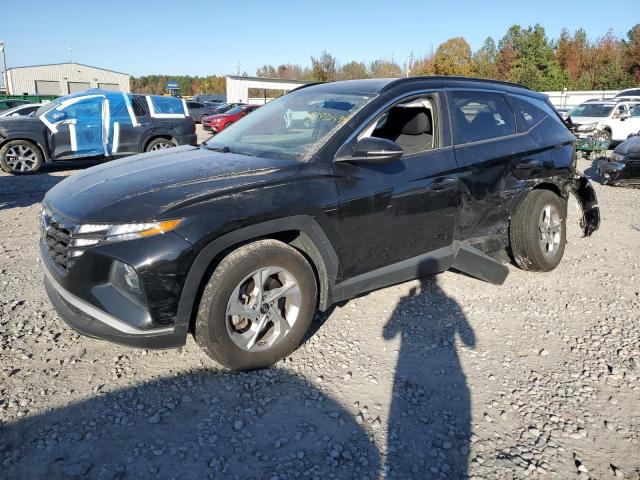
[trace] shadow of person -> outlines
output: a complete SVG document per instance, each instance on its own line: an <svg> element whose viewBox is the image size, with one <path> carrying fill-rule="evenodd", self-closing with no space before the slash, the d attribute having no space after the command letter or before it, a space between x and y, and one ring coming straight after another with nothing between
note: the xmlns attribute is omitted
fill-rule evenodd
<svg viewBox="0 0 640 480"><path fill-rule="evenodd" d="M145 478L216 479L290 479L302 477L313 479L340 478L376 479L381 467L378 451L366 433L340 405L299 376L275 368L251 373L198 370L98 395L92 398L6 425L0 431L0 448L4 460L0 478L33 480L77 478L90 479Z"/></svg>
<svg viewBox="0 0 640 480"><path fill-rule="evenodd" d="M387 434L386 477L394 479L407 478L429 479L434 478L459 479L468 477L468 458L471 429L471 415L470 394L456 347L456 337L467 347L475 347L475 335L460 307L440 288L436 277L431 277L412 289L409 294L400 300L383 330L384 338L388 340L400 337L400 343L393 387Z"/></svg>

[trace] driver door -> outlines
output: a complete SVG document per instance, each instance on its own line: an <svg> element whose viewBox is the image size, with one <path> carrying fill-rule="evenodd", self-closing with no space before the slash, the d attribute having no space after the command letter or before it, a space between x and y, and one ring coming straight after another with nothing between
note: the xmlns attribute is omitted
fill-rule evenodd
<svg viewBox="0 0 640 480"><path fill-rule="evenodd" d="M460 201L458 171L449 133L442 118L447 118L446 107L442 93L434 92L420 96L429 101L432 108L425 111L430 119L418 121L414 112L393 113L392 108L415 109L415 99L412 106L406 107L395 105L379 116L374 122L386 122L384 127L367 125L353 142L364 136L374 136L395 141L403 148L405 154L398 160L382 164L341 161L334 161L333 168L339 193L338 222L343 240L341 264L342 268L341 276L346 288L348 284L360 284L377 277L376 272L401 269L406 262L417 262L408 270L416 269L422 275L440 271L440 261L436 259L453 243ZM392 118L409 119L406 125L389 125ZM433 137L427 144L420 137L425 135ZM423 145L417 151L414 145ZM385 132L397 132L388 136ZM424 254L434 255L427 259Z"/></svg>
<svg viewBox="0 0 640 480"><path fill-rule="evenodd" d="M47 121L49 129L49 140L51 155L54 160L59 159L95 156L105 155L105 147L104 143L105 129L104 113L106 100L101 96L89 96L87 97L78 97L67 103L63 102L60 106L51 110L44 115Z"/></svg>

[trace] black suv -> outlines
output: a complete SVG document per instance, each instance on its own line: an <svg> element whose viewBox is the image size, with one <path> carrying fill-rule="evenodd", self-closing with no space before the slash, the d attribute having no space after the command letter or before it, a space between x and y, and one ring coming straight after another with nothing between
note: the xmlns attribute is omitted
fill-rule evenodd
<svg viewBox="0 0 640 480"><path fill-rule="evenodd" d="M59 98L40 107L32 116L6 117L0 118L0 169L12 174L32 173L38 171L44 162L90 158L114 158L181 145L196 145L195 123L191 118L183 100L170 97L135 95L97 89L92 89Z"/></svg>
<svg viewBox="0 0 640 480"><path fill-rule="evenodd" d="M576 173L574 139L545 96L513 84L448 77L359 80L304 86L264 106L201 145L149 153L97 166L68 178L49 191L42 205L42 253L47 293L61 317L82 334L144 348L182 346L190 330L206 353L234 370L266 367L294 351L316 312L363 292L452 268L499 285L509 270L491 255L507 248L516 264L525 270L548 271L557 266L564 252L567 199L572 192L583 206L582 228L589 236L600 224L595 194L587 179Z"/></svg>

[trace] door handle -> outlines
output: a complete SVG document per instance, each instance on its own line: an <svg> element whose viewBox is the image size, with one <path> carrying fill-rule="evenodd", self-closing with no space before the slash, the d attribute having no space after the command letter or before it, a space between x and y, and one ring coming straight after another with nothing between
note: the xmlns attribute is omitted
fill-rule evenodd
<svg viewBox="0 0 640 480"><path fill-rule="evenodd" d="M432 191L436 191L445 189L453 185L457 182L457 178L453 177L447 177L442 179L437 180L430 184L427 188Z"/></svg>
<svg viewBox="0 0 640 480"><path fill-rule="evenodd" d="M535 160L527 160L516 164L515 168L519 170L528 170L541 168L543 165L541 161Z"/></svg>

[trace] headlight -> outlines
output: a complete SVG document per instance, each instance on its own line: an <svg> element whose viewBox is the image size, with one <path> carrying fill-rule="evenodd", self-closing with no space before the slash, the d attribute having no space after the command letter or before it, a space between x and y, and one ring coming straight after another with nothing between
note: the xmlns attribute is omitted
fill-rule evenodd
<svg viewBox="0 0 640 480"><path fill-rule="evenodd" d="M594 123L579 125L576 129L576 131L580 132L584 132L591 131L597 129L598 125L597 121L596 123Z"/></svg>
<svg viewBox="0 0 640 480"><path fill-rule="evenodd" d="M148 237L169 232L177 227L182 221L182 219L175 219L160 222L119 224L84 224L78 227L76 233L79 235L88 234L94 234L104 241L120 241Z"/></svg>
<svg viewBox="0 0 640 480"><path fill-rule="evenodd" d="M613 152L610 157L610 159L611 161L620 162L625 160L625 156L621 154L614 152Z"/></svg>

